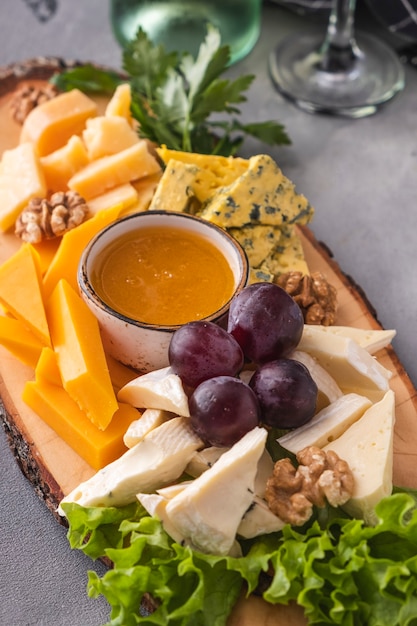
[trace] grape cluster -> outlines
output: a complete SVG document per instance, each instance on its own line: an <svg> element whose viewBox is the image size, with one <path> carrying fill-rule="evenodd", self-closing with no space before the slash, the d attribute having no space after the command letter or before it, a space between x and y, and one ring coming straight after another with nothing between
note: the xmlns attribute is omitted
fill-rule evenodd
<svg viewBox="0 0 417 626"><path fill-rule="evenodd" d="M273 427L290 429L304 424L313 417L317 398L317 388L306 366L288 357L301 339L304 321L300 307L283 288L271 283L255 283L245 288L233 298L230 306L227 330L211 322L195 321L184 325L173 334L169 348L169 360L171 367L190 391L189 403L192 427L208 445L230 446L250 430L261 423ZM248 384L237 378L247 361L256 369Z"/></svg>

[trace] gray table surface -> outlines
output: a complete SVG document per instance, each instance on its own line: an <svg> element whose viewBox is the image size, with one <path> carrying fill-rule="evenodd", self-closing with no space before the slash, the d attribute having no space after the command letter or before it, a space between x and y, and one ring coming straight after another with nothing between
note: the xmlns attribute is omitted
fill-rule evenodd
<svg viewBox="0 0 417 626"><path fill-rule="evenodd" d="M246 144L245 155L264 151L272 154L284 172L309 199L316 209L312 230L333 252L340 265L363 289L374 306L382 325L398 330L394 346L413 382L417 385L417 289L416 268L417 212L417 71L406 67L406 89L376 115L359 121L306 114L282 99L273 88L267 71L267 60L270 49L286 33L304 29L324 30L322 21L293 14L273 5L263 7L262 36L251 55L231 69L231 73L256 73L256 79L243 110L243 119L254 120L276 119L284 124L293 142L290 147L271 149L253 142ZM69 548L63 528L59 526L18 469L0 428L0 626L99 626L107 621L109 613L106 601L88 599L86 594L87 570L93 568L100 572L103 568ZM96 62L120 68L121 54L110 30L107 1L103 0L0 0L0 66L38 56L52 56ZM389 39L387 34L365 13L359 24ZM41 22L35 15L46 17L55 7L57 11ZM402 42L389 40L396 46Z"/></svg>

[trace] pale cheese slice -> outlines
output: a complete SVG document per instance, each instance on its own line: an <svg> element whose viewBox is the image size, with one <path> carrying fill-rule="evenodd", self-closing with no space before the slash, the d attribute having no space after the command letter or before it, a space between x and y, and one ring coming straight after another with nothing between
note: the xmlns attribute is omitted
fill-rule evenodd
<svg viewBox="0 0 417 626"><path fill-rule="evenodd" d="M132 422L125 433L123 439L125 444L129 449L144 439L147 434L152 430L173 417L174 417L174 414L169 412L158 409L146 409L140 417Z"/></svg>
<svg viewBox="0 0 417 626"><path fill-rule="evenodd" d="M316 358L318 362L334 379L344 393L354 392L366 396L372 401L379 401L389 389L389 379L392 373L381 365L377 360L351 338L342 336L315 332L310 326L305 326L297 349L308 353Z"/></svg>
<svg viewBox="0 0 417 626"><path fill-rule="evenodd" d="M284 527L285 523L269 509L268 505L263 499L256 496L251 505L244 515L237 530L238 535L246 539L253 538L262 535L280 531Z"/></svg>
<svg viewBox="0 0 417 626"><path fill-rule="evenodd" d="M323 447L339 437L355 422L362 417L364 413L372 404L370 400L363 396L354 393L343 395L317 413L308 423L293 430L280 437L277 441L284 448L295 454L306 447L311 446Z"/></svg>
<svg viewBox="0 0 417 626"><path fill-rule="evenodd" d="M264 450L267 432L264 428L256 427L245 435L225 453L220 458L217 462L168 503L166 511L170 522L175 525L179 532L201 551L212 554L228 554L234 543L237 529L244 514L252 503L259 458Z"/></svg>
<svg viewBox="0 0 417 626"><path fill-rule="evenodd" d="M306 331L319 337L323 333L345 337L352 339L363 348L373 355L390 345L396 334L396 331L392 329L364 329L353 327L332 325L328 326L318 325L307 325Z"/></svg>
<svg viewBox="0 0 417 626"><path fill-rule="evenodd" d="M203 447L203 443L190 427L189 419L178 417L169 420L150 432L145 438L115 461L102 469L86 481L82 483L63 499L60 506L66 502L74 502L84 506L121 506L134 502L139 492L150 492L179 478L195 450Z"/></svg>
<svg viewBox="0 0 417 626"><path fill-rule="evenodd" d="M191 459L185 470L186 474L194 478L196 478L213 466L216 461L228 450L231 448L227 447L221 447L211 446L195 453Z"/></svg>
<svg viewBox="0 0 417 626"><path fill-rule="evenodd" d="M164 529L169 536L176 542L182 545L189 545L186 539L170 521L168 515L167 517L166 509L169 499L158 493L141 493L137 494L137 500L141 503L150 516L158 518L162 523Z"/></svg>
<svg viewBox="0 0 417 626"><path fill-rule="evenodd" d="M150 408L164 410L186 417L190 417L188 402L188 398L184 390L180 377L168 366L139 376L122 387L118 393L118 399L123 402L142 408Z"/></svg>
<svg viewBox="0 0 417 626"><path fill-rule="evenodd" d="M354 489L352 497L343 507L349 514L356 518L363 518L367 524L375 524L377 520L374 509L379 501L392 493L393 483L392 475L393 471L393 438L395 418L395 393L390 389L381 401L370 407L364 414L360 420L355 423L340 437L323 448L325 451L332 450L337 453L340 458L346 461L349 465L354 477Z"/></svg>
<svg viewBox="0 0 417 626"><path fill-rule="evenodd" d="M291 353L291 357L306 366L318 388L318 397L316 410L319 410L330 403L332 403L344 394L334 379L318 362L315 358L307 353L300 350L296 350Z"/></svg>

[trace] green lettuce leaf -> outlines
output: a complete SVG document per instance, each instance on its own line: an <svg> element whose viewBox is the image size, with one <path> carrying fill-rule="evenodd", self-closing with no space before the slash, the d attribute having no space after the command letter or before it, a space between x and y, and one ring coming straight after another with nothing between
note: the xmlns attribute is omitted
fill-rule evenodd
<svg viewBox="0 0 417 626"><path fill-rule="evenodd" d="M141 624L184 626L224 626L238 598L244 589L249 594L262 589L263 599L272 604L296 602L303 607L309 624L335 624L349 626L417 626L417 491L397 489L393 495L381 501L376 508L378 523L373 527L366 526L361 520L351 519L335 510L320 514L312 523L297 529L287 526L279 533L275 533L242 543L243 556L239 558L206 555L171 541L157 519L149 517L139 503L119 509L105 508L85 508L75 504L62 504L69 523L68 535L71 546L82 550L93 558L108 558L114 565L100 579L94 571L89 573L88 594L93 597L103 594L111 606L110 626L126 626ZM140 608L144 594L150 594L159 606L151 615Z"/></svg>

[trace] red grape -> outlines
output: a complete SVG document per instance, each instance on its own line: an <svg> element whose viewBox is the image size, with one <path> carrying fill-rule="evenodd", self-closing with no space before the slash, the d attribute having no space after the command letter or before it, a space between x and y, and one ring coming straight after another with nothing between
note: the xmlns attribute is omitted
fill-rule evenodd
<svg viewBox="0 0 417 626"><path fill-rule="evenodd" d="M195 321L186 324L179 328L172 336L169 347L169 360L172 370L179 376L185 385L194 388L207 379L222 375L231 376L236 376L243 367L244 359L242 350L234 338L224 329L212 322Z"/></svg>
<svg viewBox="0 0 417 626"><path fill-rule="evenodd" d="M246 287L232 299L229 312L228 325L227 329L240 345L246 358L257 363L264 363L274 359L287 356L298 344L301 338L304 322L302 311L296 302L283 288L271 283L256 283Z"/></svg>
<svg viewBox="0 0 417 626"><path fill-rule="evenodd" d="M191 418L191 424L194 430L205 443L214 446L230 446L237 442L240 438L259 424L259 405L256 397L251 388L240 379L227 376L218 376L202 382L194 391L189 400L189 405Z"/></svg>
<svg viewBox="0 0 417 626"><path fill-rule="evenodd" d="M277 428L290 429L298 427L308 422L314 415L316 406L318 389L308 369L302 363L292 359L283 358L269 362L259 367L254 374L249 383L259 401L261 412L261 421L265 424Z"/></svg>

